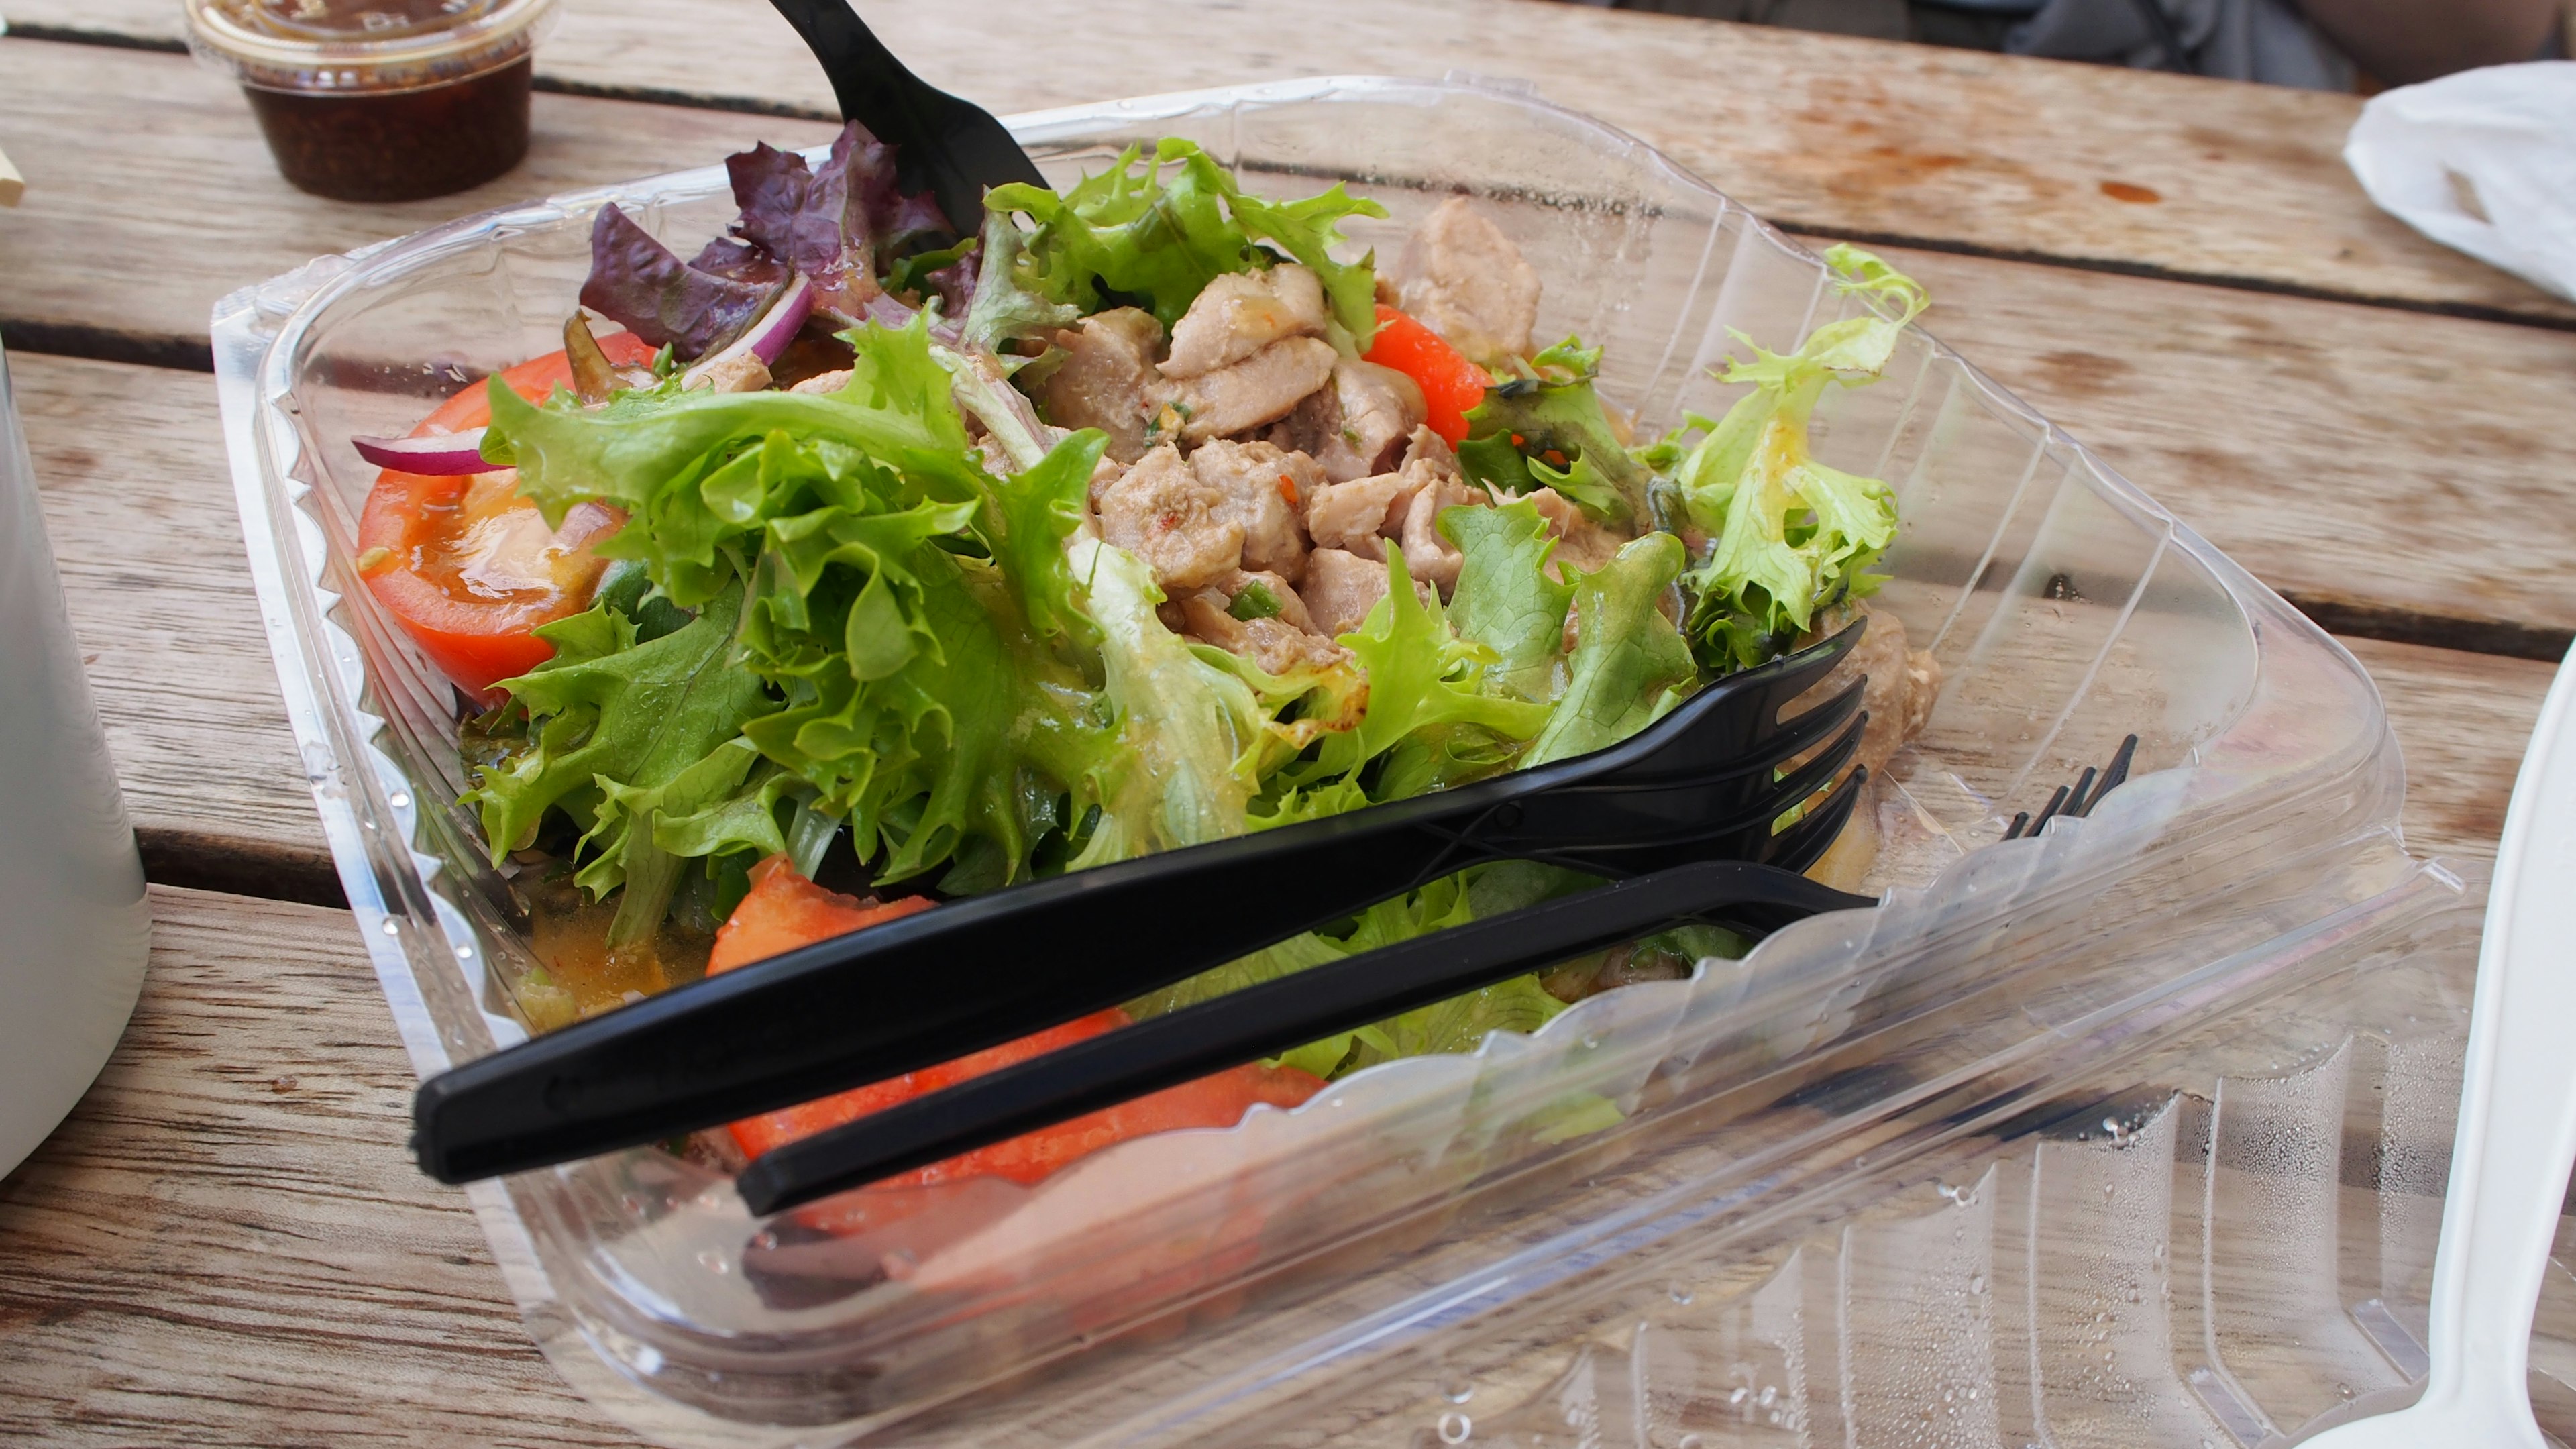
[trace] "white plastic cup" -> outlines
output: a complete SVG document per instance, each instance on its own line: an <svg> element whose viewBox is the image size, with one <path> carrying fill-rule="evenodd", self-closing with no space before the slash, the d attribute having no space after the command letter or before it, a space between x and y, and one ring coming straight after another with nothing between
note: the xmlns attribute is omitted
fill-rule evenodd
<svg viewBox="0 0 2576 1449"><path fill-rule="evenodd" d="M5 354L0 354L0 1174L13 1169L53 1130L95 1079L124 1030L139 993L150 948L150 918L141 865L66 611L9 382Z"/></svg>

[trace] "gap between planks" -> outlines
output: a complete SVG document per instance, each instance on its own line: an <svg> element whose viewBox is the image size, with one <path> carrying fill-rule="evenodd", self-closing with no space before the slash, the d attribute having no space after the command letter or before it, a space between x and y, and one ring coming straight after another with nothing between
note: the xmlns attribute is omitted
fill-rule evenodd
<svg viewBox="0 0 2576 1449"><path fill-rule="evenodd" d="M2371 205L2342 165L2339 148L2360 102L2347 96L1524 0L1318 0L1302 25L1250 33L1232 8L1014 0L877 6L870 19L925 78L1011 110L1097 101L1104 87L1164 91L1357 70L1470 74L1524 85L1639 134L1763 214L1883 242L2555 326L2576 327L2576 306L2424 239ZM824 121L837 115L818 68L760 0L629 0L614 7L574 8L538 52L538 86L558 94ZM154 0L11 0L19 39L136 51L173 51L183 34L175 8ZM1092 58L1107 52L1131 59L1112 79ZM995 36L1011 36L1011 65L995 66ZM1009 96L991 95L997 68L1013 76ZM1762 75L1760 87L1726 85L1734 75Z"/></svg>

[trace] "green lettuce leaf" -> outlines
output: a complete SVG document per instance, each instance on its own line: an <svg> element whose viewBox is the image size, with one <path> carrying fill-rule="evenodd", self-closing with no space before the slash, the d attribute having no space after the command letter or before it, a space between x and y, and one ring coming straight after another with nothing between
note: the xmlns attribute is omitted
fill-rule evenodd
<svg viewBox="0 0 2576 1449"><path fill-rule="evenodd" d="M1657 605L1684 568L1685 550L1677 536L1655 530L1627 543L1600 571L1579 577L1573 605L1579 634L1566 689L1523 759L1526 767L1591 753L1625 739L1667 713L1696 684L1697 668L1689 646Z"/></svg>
<svg viewBox="0 0 2576 1449"><path fill-rule="evenodd" d="M580 883L604 896L638 871L661 872L652 827L667 802L683 813L704 809L741 784L753 760L733 743L747 725L778 707L755 678L728 660L742 599L738 588L717 596L695 619L668 635L639 644L633 622L606 604L538 629L558 652L546 664L499 685L528 720L526 745L488 769L464 799L480 811L494 862L532 839L547 809L562 807L588 827L576 852ZM657 925L671 882L651 874L661 900L637 906L640 927L620 916L621 940Z"/></svg>
<svg viewBox="0 0 2576 1449"><path fill-rule="evenodd" d="M1683 580L1693 605L1686 626L1701 663L1718 671L1752 666L1774 656L1809 626L1818 607L1874 590L1877 580L1867 572L1896 537L1894 497L1884 482L1844 472L1815 461L1809 442L1809 421L1827 385L1862 386L1881 374L1906 326L1928 302L1922 289L1869 253L1838 245L1825 254L1843 292L1868 297L1897 315L1866 313L1815 329L1792 355L1771 354L1737 333L1754 356L1729 365L1722 380L1754 387L1714 423L1696 417L1642 455L1666 465L1691 527L1712 538L1707 552ZM1684 448L1694 430L1704 435Z"/></svg>
<svg viewBox="0 0 2576 1449"><path fill-rule="evenodd" d="M1084 314L1078 305L1047 296L1034 288L1034 278L1023 278L1026 237L1007 210L989 207L985 218L976 290L963 320L961 334L966 345L1000 357L1011 357L1006 344L1029 339L1050 339L1056 330L1072 325Z"/></svg>
<svg viewBox="0 0 2576 1449"><path fill-rule="evenodd" d="M1269 713L1253 688L1239 673L1203 656L1161 622L1155 609L1164 600L1147 567L1126 550L1085 538L1073 549L1073 566L1087 582L1092 617L1100 630L1106 697L1116 716L1116 748L1104 750L1090 772L1092 792L1103 812L1078 868L1245 833Z"/></svg>
<svg viewBox="0 0 2576 1449"><path fill-rule="evenodd" d="M1564 622L1576 588L1550 575L1547 565L1556 545L1534 504L1523 501L1492 507L1459 506L1442 511L1437 527L1463 554L1460 574L1446 613L1461 638L1491 651L1495 658L1486 675L1490 683L1526 700L1553 701L1562 684L1554 676L1563 651Z"/></svg>
<svg viewBox="0 0 2576 1449"><path fill-rule="evenodd" d="M1064 550L1102 441L1095 433L1069 436L1027 470L998 479L982 468L952 394L952 381L918 317L906 329L854 328L852 380L834 394L681 394L615 422L566 406L510 408L493 432L521 468L521 488L553 510L591 499L626 508L631 520L603 551L641 562L657 588L682 605L739 596L739 617L725 616L736 679L765 705L740 733L788 783L744 771L734 790L768 789L771 815L791 787L804 807L849 823L859 854L892 881L950 865L965 880L998 885L1027 871L1038 837L1062 823L1061 802L1091 773L1106 739L1076 646L1089 628ZM691 827L616 836L685 846L767 839L755 806L706 798L655 803L636 793L667 782L609 771L628 794L602 796L612 819L644 804Z"/></svg>
<svg viewBox="0 0 2576 1449"><path fill-rule="evenodd" d="M1034 297L1074 307L1086 314L1110 304L1110 296L1137 299L1169 329L1214 276L1266 267L1272 259L1256 242L1267 242L1316 271L1340 325L1364 351L1375 332L1373 255L1351 265L1333 261L1329 249L1342 239L1337 224L1348 216L1385 217L1385 208L1372 201L1350 197L1339 183L1320 195L1285 204L1245 195L1230 174L1193 142L1166 137L1147 161L1140 146L1130 146L1111 167L1060 194L1018 182L988 192L988 216L1026 215L1033 224L1005 274L1007 298ZM1003 249L987 235L987 276ZM1025 304L1004 299L993 306L1027 311ZM980 332L999 335L999 324L987 324ZM970 315L969 340L981 335Z"/></svg>
<svg viewBox="0 0 2576 1449"><path fill-rule="evenodd" d="M1499 382L1466 417L1470 434L1456 449L1462 470L1472 480L1516 495L1551 486L1597 520L1619 523L1634 515L1652 475L1627 452L1594 387L1600 348L1584 348L1571 336L1529 360L1530 375Z"/></svg>
<svg viewBox="0 0 2576 1449"><path fill-rule="evenodd" d="M1414 590L1399 547L1387 545L1390 588L1357 631L1340 636L1339 642L1352 652L1368 680L1367 708L1356 729L1327 737L1320 758L1323 775L1348 775L1418 732L1466 727L1515 744L1538 732L1548 717L1547 706L1485 689L1485 679L1499 656L1483 645L1460 637L1451 627L1436 592L1427 601ZM1389 799L1396 795L1372 792L1372 798Z"/></svg>

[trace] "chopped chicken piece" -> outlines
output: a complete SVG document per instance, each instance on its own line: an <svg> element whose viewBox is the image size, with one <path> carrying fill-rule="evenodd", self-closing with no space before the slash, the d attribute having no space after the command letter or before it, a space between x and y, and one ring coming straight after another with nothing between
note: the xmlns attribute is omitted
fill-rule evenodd
<svg viewBox="0 0 2576 1449"><path fill-rule="evenodd" d="M1407 437L1419 428L1427 411L1419 385L1411 377L1383 366L1344 359L1335 365L1331 386L1317 390L1271 430L1270 440L1280 446L1299 449L1315 456L1333 482L1343 482L1395 470Z"/></svg>
<svg viewBox="0 0 2576 1449"><path fill-rule="evenodd" d="M1454 196L1434 210L1412 234L1394 269L1403 308L1474 360L1488 362L1529 353L1540 293L1539 276L1500 228L1462 196Z"/></svg>
<svg viewBox="0 0 2576 1449"><path fill-rule="evenodd" d="M1396 511L1397 499L1408 490L1408 481L1402 474L1392 472L1328 485L1314 494L1306 512L1306 528L1317 548L1341 549L1363 559L1382 562L1385 557L1381 542L1391 520L1400 526L1403 515Z"/></svg>
<svg viewBox="0 0 2576 1449"><path fill-rule="evenodd" d="M1387 594L1387 569L1384 561L1367 559L1339 549L1319 548L1310 555L1301 597L1319 632L1332 638L1359 628L1376 602Z"/></svg>
<svg viewBox="0 0 2576 1449"><path fill-rule="evenodd" d="M1239 569L1268 570L1293 581L1305 571L1306 542L1292 497L1324 485L1319 467L1305 455L1281 452L1268 444L1218 441L1185 459L1172 444L1161 445L1118 477L1094 480L1093 496L1104 540L1138 554L1154 571L1157 582L1173 599Z"/></svg>
<svg viewBox="0 0 2576 1449"><path fill-rule="evenodd" d="M1234 517L1225 493L1205 482L1173 446L1167 444L1153 450L1096 495L1103 539L1135 554L1152 569L1158 585L1172 597L1224 577L1239 567L1244 543L1244 525Z"/></svg>
<svg viewBox="0 0 2576 1449"><path fill-rule="evenodd" d="M1418 462L1443 476L1464 481L1464 475L1455 453L1446 440L1427 426L1419 426L1411 433L1403 458L1403 465L1408 468Z"/></svg>
<svg viewBox="0 0 2576 1449"><path fill-rule="evenodd" d="M802 394L827 394L839 391L848 384L853 372L849 368L812 375L785 390L791 393Z"/></svg>
<svg viewBox="0 0 2576 1449"><path fill-rule="evenodd" d="M1542 487L1525 496L1544 518L1550 533L1561 541L1550 561L1550 572L1562 579L1564 566L1569 565L1586 572L1597 570L1616 554L1623 541L1591 519L1580 507L1551 488Z"/></svg>
<svg viewBox="0 0 2576 1449"><path fill-rule="evenodd" d="M1218 276L1205 287L1173 329L1170 355L1159 367L1165 378L1190 379L1246 359L1285 337L1322 335L1327 319L1319 281L1308 268L1285 263L1261 274L1232 273Z"/></svg>
<svg viewBox="0 0 2576 1449"><path fill-rule="evenodd" d="M1882 773L1893 754L1924 728L1938 693L1940 669L1929 651L1910 650L1904 624L1891 613L1856 604L1818 614L1802 646L1836 634L1858 617L1869 621L1860 641L1831 673L1781 711L1784 719L1824 702L1858 676L1866 676L1861 705L1869 717L1855 758L1875 775Z"/></svg>
<svg viewBox="0 0 2576 1449"><path fill-rule="evenodd" d="M1276 421L1329 381L1338 355L1331 345L1318 339L1299 337L1279 341L1243 360L1188 380L1182 387L1178 405L1183 416L1183 439L1192 443L1233 435Z"/></svg>
<svg viewBox="0 0 2576 1449"><path fill-rule="evenodd" d="M1315 632L1311 617L1295 589L1274 573L1239 573L1217 586L1198 590L1184 602L1185 634L1250 659L1268 674L1283 675L1301 668L1325 668L1349 658L1348 652ZM1231 611L1234 601L1246 589L1256 585L1268 593L1280 610L1275 616L1238 620Z"/></svg>
<svg viewBox="0 0 2576 1449"><path fill-rule="evenodd" d="M1406 464L1405 476L1418 479L1403 521L1401 543L1409 575L1436 586L1445 600L1455 591L1464 555L1436 529L1438 515L1451 506L1491 504L1491 497L1485 490L1433 473L1425 462Z"/></svg>
<svg viewBox="0 0 2576 1449"><path fill-rule="evenodd" d="M1278 618L1304 631L1317 632L1315 623L1300 595L1288 581L1274 573L1255 571L1240 571L1215 586L1226 598L1229 604L1247 588L1257 585L1267 590L1279 606Z"/></svg>
<svg viewBox="0 0 2576 1449"><path fill-rule="evenodd" d="M771 375L766 364L755 354L746 352L717 359L684 385L690 391L706 390L721 393L744 393L764 390L770 387Z"/></svg>
<svg viewBox="0 0 2576 1449"><path fill-rule="evenodd" d="M1124 463L1135 463L1152 446L1149 423L1172 399L1176 390L1158 372L1155 357L1162 339L1161 326L1150 313L1134 308L1118 308L1085 319L1075 328L1058 330L1053 341L1068 354L1040 386L1038 399L1048 422L1065 429L1097 427L1109 435L1108 455Z"/></svg>
<svg viewBox="0 0 2576 1449"><path fill-rule="evenodd" d="M1285 452L1266 442L1238 443L1217 439L1198 448L1188 459L1200 480L1225 498L1225 516L1242 529L1241 567L1248 570L1270 570L1292 580L1302 575L1308 545L1300 524L1300 502L1325 486L1323 472L1315 460L1301 453Z"/></svg>

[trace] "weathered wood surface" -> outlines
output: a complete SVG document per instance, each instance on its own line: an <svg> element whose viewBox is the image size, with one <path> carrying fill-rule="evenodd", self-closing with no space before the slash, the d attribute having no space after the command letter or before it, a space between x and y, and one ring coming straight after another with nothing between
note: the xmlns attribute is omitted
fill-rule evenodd
<svg viewBox="0 0 2576 1449"><path fill-rule="evenodd" d="M350 918L341 911L155 888L155 957L126 1039L66 1125L0 1185L0 1443L350 1449L354 1446L608 1445L634 1442L566 1387L530 1342L461 1192L422 1178L404 1154L412 1076Z"/></svg>
<svg viewBox="0 0 2576 1449"><path fill-rule="evenodd" d="M2539 647L2576 627L2575 519L2560 495L2576 311L2431 244L2370 209L2336 159L2351 99L1501 0L1321 0L1290 23L1246 5L1076 5L1067 0L884 0L868 13L930 77L1006 109L1340 70L1513 75L1653 140L1766 214L1818 233L1921 243L1898 255L1935 289L1932 326L2281 589L2374 627ZM233 286L485 205L711 160L756 138L801 145L828 135L820 77L761 0L579 0L542 54L537 149L528 167L475 195L401 207L337 207L286 188L230 84L173 54L17 36L0 40L0 124L33 189L0 224L0 308L57 552L134 817L159 878L327 897L331 879L245 573L209 380L184 372L35 354L27 344L183 363L200 358L209 306ZM566 1389L528 1343L460 1194L419 1179L402 1154L411 1076L345 913L161 888L156 963L134 1031L68 1127L0 1187L0 1442L246 1445L616 1444L629 1440ZM2357 640L2408 757L2407 841L2421 854L2490 856L2521 748L2550 676L2544 663ZM170 40L169 0L0 0L0 15L44 33ZM2121 278L1962 253L1982 252L2152 275ZM2428 310L2514 318L2538 328L2425 315ZM2158 201L2120 201L2102 183L2154 190Z"/></svg>
<svg viewBox="0 0 2576 1449"><path fill-rule="evenodd" d="M2346 627L2446 643L2456 631L2539 630L2539 654L2576 627L2576 577L2558 563L2576 552L2576 511L2560 506L2556 461L2570 458L2564 379L2576 374L2576 333L1934 252L1897 250L1936 298L1927 324L2105 456L2275 587L2303 601L2399 616ZM0 217L0 318L20 323L202 340L211 304L225 292L332 251L421 227L452 210L501 198L370 208L306 198L269 174L247 117L217 79L170 55L19 40L0 42L0 92L22 84L45 122L32 136L59 163L80 150L87 177ZM546 186L567 186L711 160L757 136L798 143L823 134L815 123L570 97L539 97L541 106L582 126L540 157ZM139 107L157 143L97 150L89 139L127 124Z"/></svg>
<svg viewBox="0 0 2576 1449"><path fill-rule="evenodd" d="M278 176L252 119L232 84L178 55L0 37L0 96L7 96L11 155L39 180L18 208L0 215L0 317L18 349L65 350L200 367L212 306L223 295L325 255L416 231L457 216L538 195L714 161L756 139L801 146L829 139L834 128L819 122L555 95L535 97L537 135L526 163L506 177L463 195L391 206L332 203L297 192Z"/></svg>
<svg viewBox="0 0 2576 1449"><path fill-rule="evenodd" d="M2357 98L1523 0L1314 0L1285 14L1241 3L1174 5L1041 0L879 0L864 9L891 47L929 80L1005 112L1244 82L1358 72L1437 76L1451 70L1536 84L1545 97L1635 132L1765 215L1806 228L2394 303L2576 323L2576 307L2426 240L2372 207L2341 163L2340 147L2359 106ZM537 55L541 83L599 94L833 116L829 87L764 0L576 0ZM157 0L7 0L0 13L31 31L174 43L181 34L176 5Z"/></svg>
<svg viewBox="0 0 2576 1449"><path fill-rule="evenodd" d="M29 354L11 358L12 375L64 589L134 825L152 877L309 901L335 898L336 879L284 709L248 572L220 435L213 379L201 374Z"/></svg>

